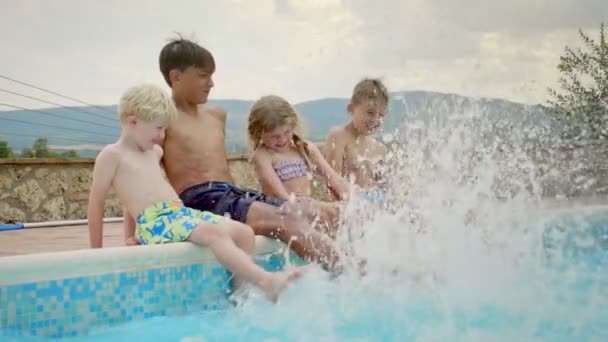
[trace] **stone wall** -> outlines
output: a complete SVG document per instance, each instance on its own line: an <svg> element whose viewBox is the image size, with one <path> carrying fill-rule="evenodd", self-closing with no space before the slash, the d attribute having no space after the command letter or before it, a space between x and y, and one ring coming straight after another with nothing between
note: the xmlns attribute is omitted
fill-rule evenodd
<svg viewBox="0 0 608 342"><path fill-rule="evenodd" d="M94 159L0 159L0 223L27 222L79 219L86 218L88 194L91 183L91 175ZM585 144L566 144L559 146L542 147L530 145L527 151L536 167L539 185L545 198L580 198L608 196L608 144L601 142L592 142ZM256 190L260 187L255 180L250 165L244 156L231 156L228 161L232 175L238 185ZM122 215L120 206L112 190L106 202L105 217L114 217ZM314 181L313 197L323 200L330 200L324 181L317 178Z"/></svg>
<svg viewBox="0 0 608 342"><path fill-rule="evenodd" d="M29 222L80 219L86 218L89 189L91 184L91 176L94 163L94 159L0 159L0 223ZM254 178L250 165L244 156L231 156L229 160L230 170L237 184L248 188L260 189ZM106 201L105 213L106 217L122 216L122 211L113 191L111 191ZM322 199L328 199L323 181L315 180L315 197Z"/></svg>
<svg viewBox="0 0 608 342"><path fill-rule="evenodd" d="M91 176L94 159L28 159L4 160L0 159L0 222L32 222L73 219L81 219L86 217L87 202L89 189L91 184ZM112 190L107 199L105 212L106 216L120 216L121 210Z"/></svg>

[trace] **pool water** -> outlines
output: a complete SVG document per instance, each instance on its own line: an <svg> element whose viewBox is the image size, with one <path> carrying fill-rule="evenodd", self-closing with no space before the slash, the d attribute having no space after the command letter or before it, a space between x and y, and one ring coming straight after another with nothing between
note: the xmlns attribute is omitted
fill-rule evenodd
<svg viewBox="0 0 608 342"><path fill-rule="evenodd" d="M190 303L191 310L184 314L164 314L162 310L143 319L107 326L95 326L85 335L59 339L69 341L329 341L602 341L608 340L608 234L608 214L600 213L569 216L529 225L542 228L542 253L523 254L513 253L506 246L490 250L480 249L475 236L464 238L462 234L452 235L443 246L439 234L435 238L446 254L416 260L410 250L423 250L430 245L419 234L401 235L402 227L392 221L377 221L370 224L363 249L368 251L369 268L364 276L349 269L339 277L333 277L318 268L314 268L285 291L277 304L269 303L257 289L246 289L231 296L232 306L224 296L217 302L202 306ZM270 270L285 266L284 255L295 265L303 263L288 252L259 259L259 263ZM184 291L197 291L187 284L201 279L193 274L177 283L156 284L159 297L166 293L162 286L184 286ZM511 233L518 246L535 241L530 229L512 229ZM433 272L417 276L407 270L410 265L427 263L431 266L444 265ZM5 336L3 341L40 341L46 339ZM399 248L387 252L386 243L380 237L397 241ZM400 265L408 266L393 272L393 268ZM516 234L524 231L528 232L521 237Z"/></svg>
<svg viewBox="0 0 608 342"><path fill-rule="evenodd" d="M573 341L608 341L608 249L594 249L590 252L571 254L566 262L548 267L543 274L531 275L529 279L518 279L522 295L511 293L469 293L451 284L448 278L445 283L427 283L421 287L417 281L410 281L398 274L380 276L373 272L365 277L349 273L334 279L316 268L298 282L289 287L276 305L266 302L260 292L251 289L248 300L240 301L239 294L235 295L238 305L224 310L206 310L178 317L157 317L110 328L97 328L87 336L74 338L68 341L342 341ZM483 288L490 275L479 274L475 284L470 284L473 289ZM606 228L599 229L596 222L594 229L602 238Z"/></svg>
<svg viewBox="0 0 608 342"><path fill-rule="evenodd" d="M288 290L278 305L266 304L261 298L228 310L201 312L182 317L159 317L110 329L98 330L76 341L132 341L136 340L157 341L256 341L260 340L279 341L396 341L433 340L526 341L530 340L551 341L569 341L606 340L608 336L608 307L599 305L589 310L595 296L608 294L608 278L605 271L607 265L608 255L604 254L594 260L597 271L589 274L588 278L578 280L578 287L566 293L556 293L554 300L563 304L543 307L530 302L525 312L512 307L486 303L481 303L444 306L433 291L417 295L391 296L387 292L362 289L345 297L338 283L332 283L318 274L313 274ZM393 291L406 291L405 288L394 287ZM583 316L591 310L595 315Z"/></svg>

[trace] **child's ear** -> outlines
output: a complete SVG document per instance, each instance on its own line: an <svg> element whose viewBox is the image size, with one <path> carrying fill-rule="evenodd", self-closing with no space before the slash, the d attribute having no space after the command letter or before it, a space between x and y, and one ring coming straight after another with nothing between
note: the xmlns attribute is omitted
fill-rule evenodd
<svg viewBox="0 0 608 342"><path fill-rule="evenodd" d="M172 85L179 81L181 77L180 78L181 74L180 70L176 69L172 69L169 73L169 78L171 85Z"/></svg>
<svg viewBox="0 0 608 342"><path fill-rule="evenodd" d="M350 102L347 106L347 110L351 115L353 112L353 104L351 103Z"/></svg>
<svg viewBox="0 0 608 342"><path fill-rule="evenodd" d="M132 127L137 125L138 120L136 116L134 115L128 115L126 118L126 122L128 126Z"/></svg>

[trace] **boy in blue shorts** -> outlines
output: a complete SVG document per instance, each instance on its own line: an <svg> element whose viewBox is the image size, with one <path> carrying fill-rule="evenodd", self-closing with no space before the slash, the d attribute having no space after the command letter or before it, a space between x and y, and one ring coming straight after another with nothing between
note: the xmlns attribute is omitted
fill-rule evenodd
<svg viewBox="0 0 608 342"><path fill-rule="evenodd" d="M163 145L164 154L162 164L168 180L186 206L224 216L243 223L253 228L255 234L277 239L289 245L292 251L305 260L319 263L327 270L339 270L338 254L332 240L322 233L325 229L321 220L316 220L307 203L299 200L288 201L270 196L262 192L242 187L236 183L231 172L225 147L228 113L222 108L208 103L208 99L214 87L215 59L209 50L190 40L180 38L171 41L162 48L159 55L159 68L167 84L171 89L172 97L179 112L177 119L168 127ZM126 232L131 232L134 219L126 216Z"/></svg>

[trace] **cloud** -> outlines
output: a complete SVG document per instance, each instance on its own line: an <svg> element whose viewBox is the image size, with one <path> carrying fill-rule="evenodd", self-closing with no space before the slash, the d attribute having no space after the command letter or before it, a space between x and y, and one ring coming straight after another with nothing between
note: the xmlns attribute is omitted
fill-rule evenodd
<svg viewBox="0 0 608 342"><path fill-rule="evenodd" d="M595 32L608 12L608 2L595 0L577 2L568 0L530 2L521 0L506 2L467 0L462 1L430 0L393 1L389 7L384 1L381 6L362 0L350 0L345 2L347 8L358 20L356 35L360 38L365 56L365 64L386 77L395 88L402 89L423 89L454 92L470 95L508 98L528 102L543 102L546 98L546 87L554 85L557 75L556 65L565 45L577 44L577 29L581 27Z"/></svg>
<svg viewBox="0 0 608 342"><path fill-rule="evenodd" d="M532 2L517 0L506 2L471 0L388 0L375 3L363 0L271 0L237 1L186 0L172 2L135 0L126 2L114 0L100 2L23 0L10 5L0 15L0 38L3 42L3 72L8 76L96 104L113 104L128 86L140 82L150 82L165 86L158 68L158 53L167 40L178 32L195 39L214 53L217 63L215 98L254 98L269 93L281 94L294 102L323 97L348 96L354 84L364 76L381 76L392 90L421 89L461 93L466 95L499 97L529 102L543 102L546 97L545 87L554 85L557 78L556 66L565 45L578 45L577 30L580 26L593 35L608 12L608 2L601 0L540 0ZM0 101L23 106L46 106L0 93ZM42 93L0 81L0 88L7 87L51 100L58 100Z"/></svg>
<svg viewBox="0 0 608 342"><path fill-rule="evenodd" d="M433 6L434 11L440 19L461 27L477 32L500 31L518 32L523 34L542 33L553 30L587 28L596 28L600 23L608 18L608 3L604 0L542 0L530 1L522 0L500 1L466 0L457 1L443 0L435 0L430 2Z"/></svg>

